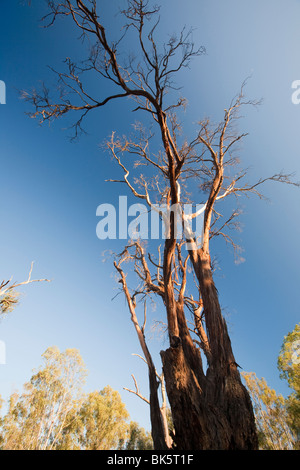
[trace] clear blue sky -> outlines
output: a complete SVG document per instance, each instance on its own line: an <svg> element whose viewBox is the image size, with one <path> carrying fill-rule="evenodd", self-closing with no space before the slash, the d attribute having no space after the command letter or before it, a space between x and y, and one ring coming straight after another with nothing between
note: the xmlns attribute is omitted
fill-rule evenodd
<svg viewBox="0 0 300 470"><path fill-rule="evenodd" d="M147 394L147 373L144 363L130 354L141 352L124 301L120 295L112 303L117 287L111 262L103 263L102 254L105 250L119 250L122 244L117 241L99 241L96 236L96 207L102 203L117 203L119 193L126 194L125 190L104 182L117 168L98 146L112 131L127 132L134 119L128 101L113 103L93 114L85 125L90 134L71 144L68 139L65 120L43 128L24 114L31 109L18 95L18 90L37 87L43 79L50 85L56 81L48 67L62 68L64 57L80 57L81 44L70 22L64 21L49 29L42 29L39 20L45 13L45 2L34 0L29 8L16 0L2 4L0 23L0 77L7 85L7 105L0 105L0 191L1 195L0 214L1 279L25 280L31 261L35 261L34 277L49 277L53 282L28 286L24 289L20 306L0 324L0 340L5 341L7 349L7 364L0 366L0 394L6 397L30 378L31 370L40 364L40 356L48 346L56 345L61 349L78 347L90 372L87 385L88 390L100 389L108 384L119 391L133 419L149 428L148 406L121 389L132 385L130 374L135 373L143 391ZM250 175L253 181L280 171L295 172L300 181L300 105L291 104L292 82L300 79L300 2L295 0L255 0L251 2L238 0L163 0L161 15L164 33L170 34L186 25L195 28L193 35L195 43L206 47L206 56L195 59L190 69L180 75L180 84L189 103L185 118L185 128L191 133L197 120L206 115L218 121L245 78L251 75L246 91L249 98L265 100L259 110L245 109L244 119L239 122L241 131L250 133L243 144L241 156L245 167L252 167ZM243 232L237 235L244 249L245 263L234 265L232 255L222 243L212 247L222 269L217 273L216 282L228 324L237 362L247 371L254 371L279 392L287 394L287 387L279 380L276 362L283 338L299 321L299 291L300 189L272 183L263 189L272 202L244 199ZM125 3L105 1L106 28L118 32L119 19L110 14L112 6ZM158 340L154 338L149 343L157 360ZM98 85L99 96L106 96L103 82ZM151 313L149 320L160 317L159 310Z"/></svg>

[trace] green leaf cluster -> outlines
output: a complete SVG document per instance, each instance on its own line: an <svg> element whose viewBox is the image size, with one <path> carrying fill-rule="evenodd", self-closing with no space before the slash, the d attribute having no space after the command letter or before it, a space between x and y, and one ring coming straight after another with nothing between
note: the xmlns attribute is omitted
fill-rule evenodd
<svg viewBox="0 0 300 470"><path fill-rule="evenodd" d="M127 448L133 449L148 448L152 446L151 436L136 424L128 421L129 415L118 392L108 386L100 391L95 391L87 394L83 392L87 371L78 350L74 349L68 349L61 353L57 347L52 347L47 349L43 356L44 363L32 376L30 381L26 383L22 394L14 393L10 396L7 406L7 410L0 422L0 448L4 450L105 450Z"/></svg>
<svg viewBox="0 0 300 470"><path fill-rule="evenodd" d="M251 397L253 405L256 421L260 447L261 449L270 450L299 450L300 446L300 359L300 324L298 324L284 339L278 358L278 368L280 372L280 377L287 381L292 393L286 398L279 394L274 390L270 388L264 378L258 379L254 372L242 374Z"/></svg>

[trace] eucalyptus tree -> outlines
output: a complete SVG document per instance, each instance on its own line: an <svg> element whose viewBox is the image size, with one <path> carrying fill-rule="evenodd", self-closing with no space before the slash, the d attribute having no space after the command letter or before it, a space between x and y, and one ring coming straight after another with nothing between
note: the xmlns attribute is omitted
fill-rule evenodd
<svg viewBox="0 0 300 470"><path fill-rule="evenodd" d="M297 437L297 450L300 446L300 368L300 325L299 323L295 325L294 330L290 332L285 336L278 359L278 368L280 372L280 377L288 382L289 387L292 391L286 400L286 405L288 412L289 420L289 425Z"/></svg>
<svg viewBox="0 0 300 470"><path fill-rule="evenodd" d="M106 450L125 448L128 444L131 448L151 447L151 440L146 432L135 423L128 423L129 415L119 393L108 386L101 390L88 393L83 392L87 371L79 351L75 349L68 349L62 352L56 347L49 347L43 355L44 362L33 374L30 380L25 384L22 393L13 393L9 398L6 411L0 421L0 449L7 450Z"/></svg>
<svg viewBox="0 0 300 470"><path fill-rule="evenodd" d="M81 405L83 396L82 390L87 372L79 352L75 349L68 349L61 353L57 347L49 347L43 355L44 363L32 376L29 382L24 385L24 390L21 394L13 393L9 399L8 410L3 419L1 428L2 440L2 449L7 450L55 450L59 445L64 435L64 431L76 417Z"/></svg>
<svg viewBox="0 0 300 470"><path fill-rule="evenodd" d="M293 450L296 442L296 436L289 424L290 418L288 412L286 399L282 395L277 394L275 390L270 388L264 378L258 379L255 373L242 373L253 402L258 434L259 444L259 448L263 450Z"/></svg>
<svg viewBox="0 0 300 470"><path fill-rule="evenodd" d="M222 313L213 275L210 246L212 237L222 237L237 248L227 229L235 226L239 212L235 205L235 196L255 194L261 197L260 186L268 180L292 184L289 174L279 173L252 183L248 181L248 173L239 164L239 158L234 152L246 134L237 132L236 121L242 106L258 104L245 99L244 87L224 112L224 119L215 126L207 119L201 119L192 139L184 136L179 119L187 101L176 93L174 82L177 74L189 66L191 59L204 54L205 48L195 48L190 31L184 28L179 34L172 35L163 43L157 39L159 27L159 6L151 7L148 0L128 0L126 8L121 11L124 21L122 30L116 32L112 25L105 27L102 3L95 0L48 0L48 11L43 20L51 27L60 16L74 23L83 38L87 38L91 47L85 60L78 64L67 57L65 71L55 71L59 84L57 93L44 85L42 89L23 92L23 97L33 104L34 110L30 115L44 123L69 114L74 115L74 136L80 135L85 117L117 100L131 98L143 124L135 125L134 137L118 137L114 131L107 142L107 148L117 163L116 172L111 179L115 184L126 183L129 192L146 204L150 210L157 211L157 203L165 204L170 215L163 247L158 261L137 238L128 244L114 263L149 370L152 432L155 449L168 448L170 443L166 434L165 417L160 407L158 393L159 379L145 337L145 327L137 319L138 300L154 296L162 301L170 346L161 353L163 374L174 426L173 447L180 449L257 449L257 439L254 416L250 397L241 380L225 320ZM123 267L125 261L132 261L139 282L131 292ZM202 194L202 207L186 214L183 208L183 202L195 202L195 186ZM200 242L192 230L192 221L203 216L203 231ZM230 198L233 202L232 211L227 218L222 211L222 201ZM100 79L97 94L89 90L89 76ZM185 227L181 239L177 237L178 214ZM101 96L102 81L109 83L110 94ZM133 37L135 47L134 54L129 52ZM191 313L194 327L189 327L188 318ZM165 219L163 211L158 209L161 217ZM188 251L183 254L184 244ZM140 171L142 164L145 174Z"/></svg>
<svg viewBox="0 0 300 470"><path fill-rule="evenodd" d="M255 373L241 373L244 378L254 406L260 448L267 450L299 450L300 414L300 360L299 356L300 350L300 326L298 322L295 326L294 330L288 333L284 338L277 362L280 373L280 378L286 380L292 392L285 398L274 390L270 388L264 378L258 379Z"/></svg>

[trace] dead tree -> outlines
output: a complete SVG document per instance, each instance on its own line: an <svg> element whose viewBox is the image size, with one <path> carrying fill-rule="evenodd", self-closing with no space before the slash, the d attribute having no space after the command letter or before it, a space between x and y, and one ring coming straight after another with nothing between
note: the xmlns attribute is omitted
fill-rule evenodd
<svg viewBox="0 0 300 470"><path fill-rule="evenodd" d="M151 421L151 425L152 437L155 436L155 441L153 440L155 448L161 450L168 449L172 449L172 439L171 434L173 434L173 431L169 429L168 414L167 399L164 379L163 372L160 376L157 372L156 374L161 390L162 400L162 404L160 408L163 431L163 439L161 439L157 442L157 437L160 436L161 425L159 421L155 419L155 423L152 419ZM132 373L132 378L135 386L135 390L129 389L127 387L123 387L123 389L135 395L145 402L150 406L150 417L152 418L153 412L151 409L152 403L149 399L142 395L138 386L137 381L134 375ZM148 365L147 361L141 356L137 354L133 354L141 358ZM159 413L156 413L155 416L159 416ZM158 426L154 425L158 422Z"/></svg>
<svg viewBox="0 0 300 470"><path fill-rule="evenodd" d="M136 387L136 395L149 403L150 407L151 433L155 449L167 449L171 447L167 424L166 411L164 406L161 410L158 395L158 388L161 383L162 385L162 377L158 377L155 366L148 348L145 338L146 310L146 304L145 302L144 321L142 328L138 321L136 313L136 293L131 296L128 288L125 274L121 267L122 263L132 258L127 247L126 248L119 258L119 262L114 262L114 266L120 275L120 282L125 295L131 316L139 341L142 350L148 367L149 385L150 398L147 400L139 394L136 380L134 379ZM136 246L143 258L144 256L143 251L138 243ZM144 267L147 265L144 259L143 260Z"/></svg>
<svg viewBox="0 0 300 470"><path fill-rule="evenodd" d="M155 38L159 23L157 19L158 7L150 8L148 0L128 0L128 8L122 12L125 20L121 37L109 40L114 31L107 31L102 21L101 5L94 0L55 0L48 2L49 12L44 18L51 26L59 16L69 17L78 28L81 34L93 43L89 57L84 63L76 64L67 58L65 72L56 72L59 80L59 94L53 96L45 86L41 91L24 92L23 96L35 106L32 116L43 122L50 121L69 113L78 113L74 126L75 137L80 133L84 119L90 111L103 107L111 101L129 97L135 101L134 110L143 116L146 125L136 127L136 139L118 138L114 132L106 145L120 167L120 176L111 181L125 183L134 196L145 201L149 208L155 210L155 204L161 200L169 208L187 201L189 188L195 184L200 188L203 199L203 207L190 215L181 210L182 223L186 223L183 240L177 241L175 215L171 213L161 264L157 265L158 274L153 277L146 262L147 257L138 243L125 250L137 250L134 255L136 271L142 282L142 292L159 297L164 305L168 330L169 348L161 353L163 369L175 432L174 445L179 449L257 449L257 439L253 412L249 395L241 380L213 277L210 249L210 242L213 237L222 236L236 247L227 229L235 225L240 211L236 208L227 218L222 212L222 201L253 193L261 197L260 186L268 180L292 184L291 175L281 172L252 184L247 181L247 171L241 170L234 150L246 134L238 134L235 123L241 106L256 103L245 101L243 89L224 112L224 120L215 127L208 120L201 121L194 139L189 142L182 137L179 120L180 111L185 104L184 98L175 98L173 78L176 73L189 65L190 60L204 52L203 48L195 49L189 31L183 31L160 47ZM149 369L150 395L155 403L155 416L158 432L158 446L164 445L160 413L156 398L157 384L150 354L143 340L143 330L134 322ZM87 77L90 73L97 74L100 80L107 80L116 90L110 95L99 98L88 91ZM139 53L135 57L128 55L125 61L121 51L126 48L127 33L135 33ZM133 297L129 294L121 264L122 257L115 263L131 314L134 319ZM187 223L204 214L203 240L198 243ZM149 148L153 134L143 130L150 127L151 121L161 145L156 151ZM187 313L192 312L194 320L193 333L188 324ZM183 242L188 244L187 256L183 259L181 248ZM139 173L140 164L146 168L146 176ZM186 293L192 282L194 293ZM205 356L207 367L202 363Z"/></svg>

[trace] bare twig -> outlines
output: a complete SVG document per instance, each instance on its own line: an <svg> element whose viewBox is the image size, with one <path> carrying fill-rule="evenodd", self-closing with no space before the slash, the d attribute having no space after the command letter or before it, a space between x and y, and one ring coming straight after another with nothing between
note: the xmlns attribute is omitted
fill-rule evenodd
<svg viewBox="0 0 300 470"><path fill-rule="evenodd" d="M31 283L38 282L51 282L47 279L31 279L33 268L34 263L32 261L27 280L22 282L10 284L12 280L12 276L8 281L2 281L0 285L0 307L2 313L6 313L12 310L14 306L18 303L19 299L19 294L16 289L17 288Z"/></svg>

